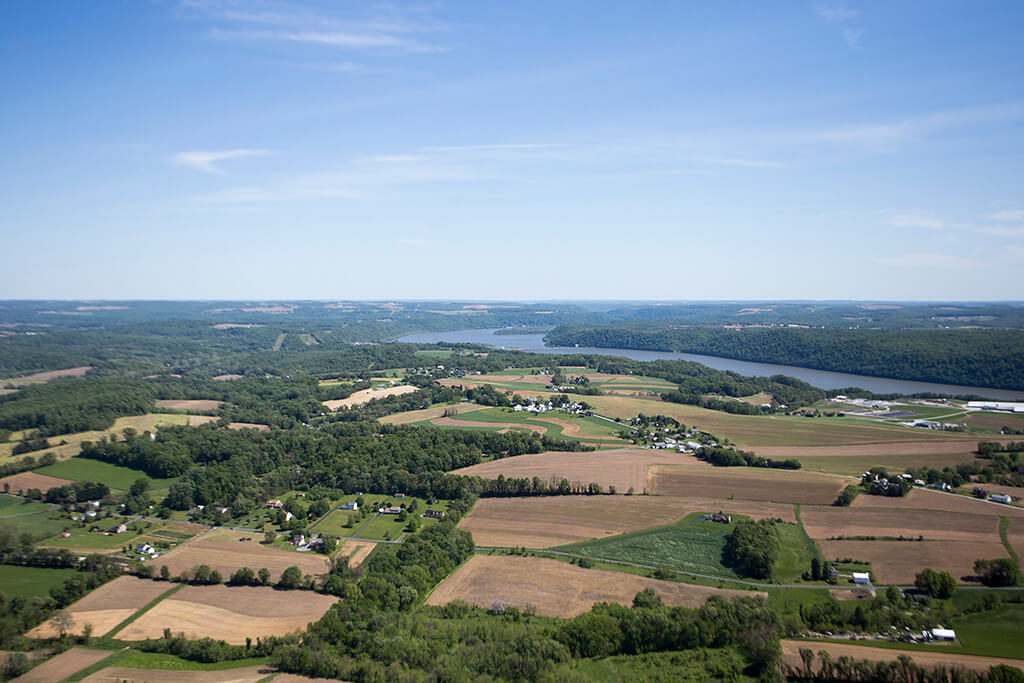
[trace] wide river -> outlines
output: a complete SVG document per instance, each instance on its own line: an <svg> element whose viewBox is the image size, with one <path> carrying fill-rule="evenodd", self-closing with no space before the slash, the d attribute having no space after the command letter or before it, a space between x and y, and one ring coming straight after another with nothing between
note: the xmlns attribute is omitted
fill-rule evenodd
<svg viewBox="0 0 1024 683"><path fill-rule="evenodd" d="M969 394L1010 401L1024 398L1024 392L874 377L782 365L746 361L696 354L608 348L578 347L545 347L542 334L518 335L496 335L494 329L470 329L456 331L419 333L403 336L398 341L413 343L465 343L484 344L500 348L550 354L576 353L624 357L640 361L665 360L684 360L697 362L718 370L726 370L749 376L766 376L781 374L795 377L823 389L857 387L877 393L913 394L926 392L956 395Z"/></svg>

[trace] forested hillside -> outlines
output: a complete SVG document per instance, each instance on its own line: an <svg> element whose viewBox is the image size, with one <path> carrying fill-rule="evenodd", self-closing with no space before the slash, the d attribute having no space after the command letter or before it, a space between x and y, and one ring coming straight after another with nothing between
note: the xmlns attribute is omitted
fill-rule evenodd
<svg viewBox="0 0 1024 683"><path fill-rule="evenodd" d="M673 327L664 325L638 324L606 327L560 326L544 337L553 346L588 346L692 353L866 375L972 386L1024 390L1024 330L875 330L853 329L765 328L724 329L720 328Z"/></svg>

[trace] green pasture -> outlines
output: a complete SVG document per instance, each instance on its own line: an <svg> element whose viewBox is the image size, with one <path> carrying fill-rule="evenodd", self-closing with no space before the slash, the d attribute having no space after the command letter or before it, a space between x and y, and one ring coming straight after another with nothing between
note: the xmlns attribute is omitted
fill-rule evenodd
<svg viewBox="0 0 1024 683"><path fill-rule="evenodd" d="M455 419L468 422L480 423L479 426L443 427L454 429L472 429L477 428L490 431L508 428L517 431L528 431L523 427L518 427L513 425L534 425L545 430L547 436L577 442L588 442L587 436L616 436L621 427L612 423L592 417L577 417L557 410L541 415L524 411L516 412L507 408L492 407L474 411L463 415L456 415ZM557 419L580 425L580 434L571 436L564 434L563 425L545 421L544 417ZM413 424L420 426L438 426L427 420Z"/></svg>
<svg viewBox="0 0 1024 683"><path fill-rule="evenodd" d="M143 478L149 479L151 489L157 489L168 488L177 478L171 478L163 479L150 477L142 471L116 465L97 460L76 457L36 470L37 473L75 481L87 481L103 483L114 489L127 491L136 480Z"/></svg>
<svg viewBox="0 0 1024 683"><path fill-rule="evenodd" d="M29 534L36 538L44 538L61 532L64 528L72 526L76 523L68 519L66 514L59 510L54 510L44 506L47 509L28 515L4 517L0 518L0 525L11 526L15 528L19 534Z"/></svg>
<svg viewBox="0 0 1024 683"><path fill-rule="evenodd" d="M170 539L150 539L147 534L162 527L159 523L147 522L139 520L130 522L125 518L115 517L108 518L88 521L85 526L73 526L68 528L69 538L55 537L47 540L47 545L55 547L94 550L111 550L118 549L125 545L135 545L144 541L152 542L158 540L164 543L177 543ZM108 534L91 532L89 528L96 527L103 530L109 529L121 523L126 523L128 530L120 534Z"/></svg>
<svg viewBox="0 0 1024 683"><path fill-rule="evenodd" d="M814 543L799 524L780 523L775 525L779 540L779 554L774 573L773 579L780 583L790 583L799 581L804 573L809 570L813 559L817 554Z"/></svg>
<svg viewBox="0 0 1024 683"><path fill-rule="evenodd" d="M61 584L68 578L79 573L74 569L62 569L0 565L0 594L9 598L15 596L38 597L48 597L50 588Z"/></svg>
<svg viewBox="0 0 1024 683"><path fill-rule="evenodd" d="M35 514L47 511L51 509L49 505L33 501L29 501L12 495L0 494L0 524L4 523L8 517L12 517L30 514Z"/></svg>
<svg viewBox="0 0 1024 683"><path fill-rule="evenodd" d="M683 571L720 576L724 578L740 578L736 572L723 564L723 554L728 534L734 529L735 522L728 524L692 521L702 515L696 513L675 524L632 533L563 546L559 550L589 557L610 559L654 566L664 566Z"/></svg>

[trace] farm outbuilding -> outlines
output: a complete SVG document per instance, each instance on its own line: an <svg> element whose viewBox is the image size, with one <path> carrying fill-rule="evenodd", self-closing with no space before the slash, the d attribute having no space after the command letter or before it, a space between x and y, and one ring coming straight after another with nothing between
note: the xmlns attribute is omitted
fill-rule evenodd
<svg viewBox="0 0 1024 683"><path fill-rule="evenodd" d="M956 640L956 634L953 629L935 628L931 630L931 637L936 640L951 641Z"/></svg>
<svg viewBox="0 0 1024 683"><path fill-rule="evenodd" d="M866 585L870 583L870 577L869 573L863 572L853 572L852 575L853 583L861 585Z"/></svg>

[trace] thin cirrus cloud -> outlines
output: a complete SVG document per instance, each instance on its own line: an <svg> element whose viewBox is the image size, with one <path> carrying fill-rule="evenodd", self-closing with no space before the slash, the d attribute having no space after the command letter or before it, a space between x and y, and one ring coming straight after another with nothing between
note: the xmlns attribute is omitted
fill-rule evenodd
<svg viewBox="0 0 1024 683"><path fill-rule="evenodd" d="M989 215L988 218L999 221L1024 221L1024 210L1003 210Z"/></svg>
<svg viewBox="0 0 1024 683"><path fill-rule="evenodd" d="M814 7L814 14L821 19L829 23L840 23L854 19L859 15L859 10L851 9L844 5L818 5Z"/></svg>
<svg viewBox="0 0 1024 683"><path fill-rule="evenodd" d="M911 253L903 255L890 257L877 257L871 260L881 265L903 268L918 268L941 269L960 270L973 268L979 266L977 262L953 255L940 253Z"/></svg>
<svg viewBox="0 0 1024 683"><path fill-rule="evenodd" d="M247 149L243 148L217 151L192 151L176 153L172 158L175 163L208 173L221 174L227 173L217 165L218 163L237 159L262 156L270 154L269 150L259 149Z"/></svg>

